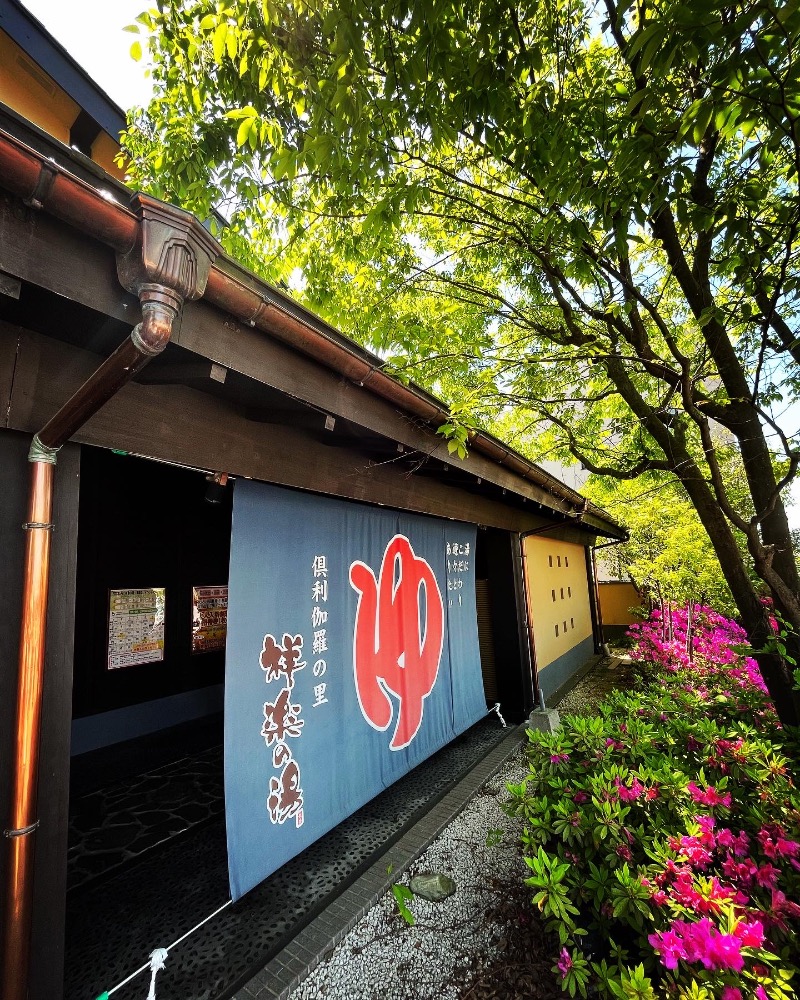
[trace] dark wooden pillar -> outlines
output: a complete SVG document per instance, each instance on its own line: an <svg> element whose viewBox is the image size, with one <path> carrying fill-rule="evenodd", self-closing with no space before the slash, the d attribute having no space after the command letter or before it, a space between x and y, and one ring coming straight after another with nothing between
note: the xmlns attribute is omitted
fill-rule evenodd
<svg viewBox="0 0 800 1000"><path fill-rule="evenodd" d="M72 697L73 644L79 484L79 445L66 445L59 455L56 478L51 578L44 685L38 803L40 826L36 833L33 931L30 1000L60 1000L63 992L64 939ZM0 823L6 828L9 808L9 767L15 734L13 730L24 536L22 525L26 513L29 435L0 429L0 553L0 685ZM6 853L0 851L0 866L5 864Z"/></svg>

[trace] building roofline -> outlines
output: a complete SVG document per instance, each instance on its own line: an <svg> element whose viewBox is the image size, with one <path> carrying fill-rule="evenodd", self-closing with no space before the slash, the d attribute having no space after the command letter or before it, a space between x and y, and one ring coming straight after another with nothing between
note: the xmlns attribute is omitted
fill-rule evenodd
<svg viewBox="0 0 800 1000"><path fill-rule="evenodd" d="M119 135L127 126L126 114L86 72L38 19L33 16L18 0L0 0L0 26L27 55L90 116L115 142L119 142Z"/></svg>
<svg viewBox="0 0 800 1000"><path fill-rule="evenodd" d="M241 321L285 343L435 428L451 418L446 403L416 385L403 383L387 372L383 360L360 346L312 312L220 251L211 269L203 297ZM97 178L83 179L0 129L0 184L33 206L42 209L122 253L128 253L141 238L139 218L134 211L109 197L109 192L97 188ZM600 508L489 433L480 430L471 435L470 446L496 464L533 483L553 498L552 509L568 519L589 529L613 537L625 538L625 530ZM134 202L141 196L124 189Z"/></svg>

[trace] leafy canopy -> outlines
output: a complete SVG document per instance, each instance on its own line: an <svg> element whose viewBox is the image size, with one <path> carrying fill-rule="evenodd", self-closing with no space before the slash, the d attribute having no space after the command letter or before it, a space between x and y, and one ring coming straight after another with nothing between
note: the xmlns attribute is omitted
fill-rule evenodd
<svg viewBox="0 0 800 1000"><path fill-rule="evenodd" d="M550 0L546 3L433 0L428 3L309 0L162 0L138 21L151 50L158 96L130 127L125 146L138 181L206 216L219 205L232 221L222 237L228 248L271 279L285 282L336 324L377 348L398 368L458 402L456 417L516 433L515 443L535 454L578 459L591 471L626 479L661 471L680 481L709 537L740 614L756 642L769 627L736 538L740 532L756 571L786 619L800 632L799 584L781 495L800 464L796 430L780 414L798 394L798 222L800 11L797 0L692 3L687 0ZM777 664L772 689L789 699L785 666ZM731 481L747 489L744 508L730 492Z"/></svg>

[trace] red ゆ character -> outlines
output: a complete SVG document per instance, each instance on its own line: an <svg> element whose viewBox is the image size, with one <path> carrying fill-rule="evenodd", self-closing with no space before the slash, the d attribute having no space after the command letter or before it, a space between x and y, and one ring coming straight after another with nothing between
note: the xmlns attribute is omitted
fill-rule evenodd
<svg viewBox="0 0 800 1000"><path fill-rule="evenodd" d="M358 560L350 565L350 582L359 595L355 622L353 651L355 682L360 707L366 721L375 729L385 731L393 717L393 704L389 696L394 695L400 703L396 725L389 747L394 751L407 747L415 737L422 722L425 698L431 693L436 682L443 648L444 612L442 596L433 571L426 560L416 556L408 538L398 534L393 537L386 548L377 581L373 569Z"/></svg>

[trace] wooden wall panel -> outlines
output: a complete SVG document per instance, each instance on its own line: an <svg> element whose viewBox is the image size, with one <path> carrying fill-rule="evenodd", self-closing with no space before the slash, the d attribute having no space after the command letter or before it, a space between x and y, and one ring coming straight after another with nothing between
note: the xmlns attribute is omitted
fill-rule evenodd
<svg viewBox="0 0 800 1000"><path fill-rule="evenodd" d="M138 301L121 286L117 277L115 255L112 249L94 241L43 212L32 209L6 194L0 196L0 269L35 285L39 285L81 304L134 325L139 319Z"/></svg>

